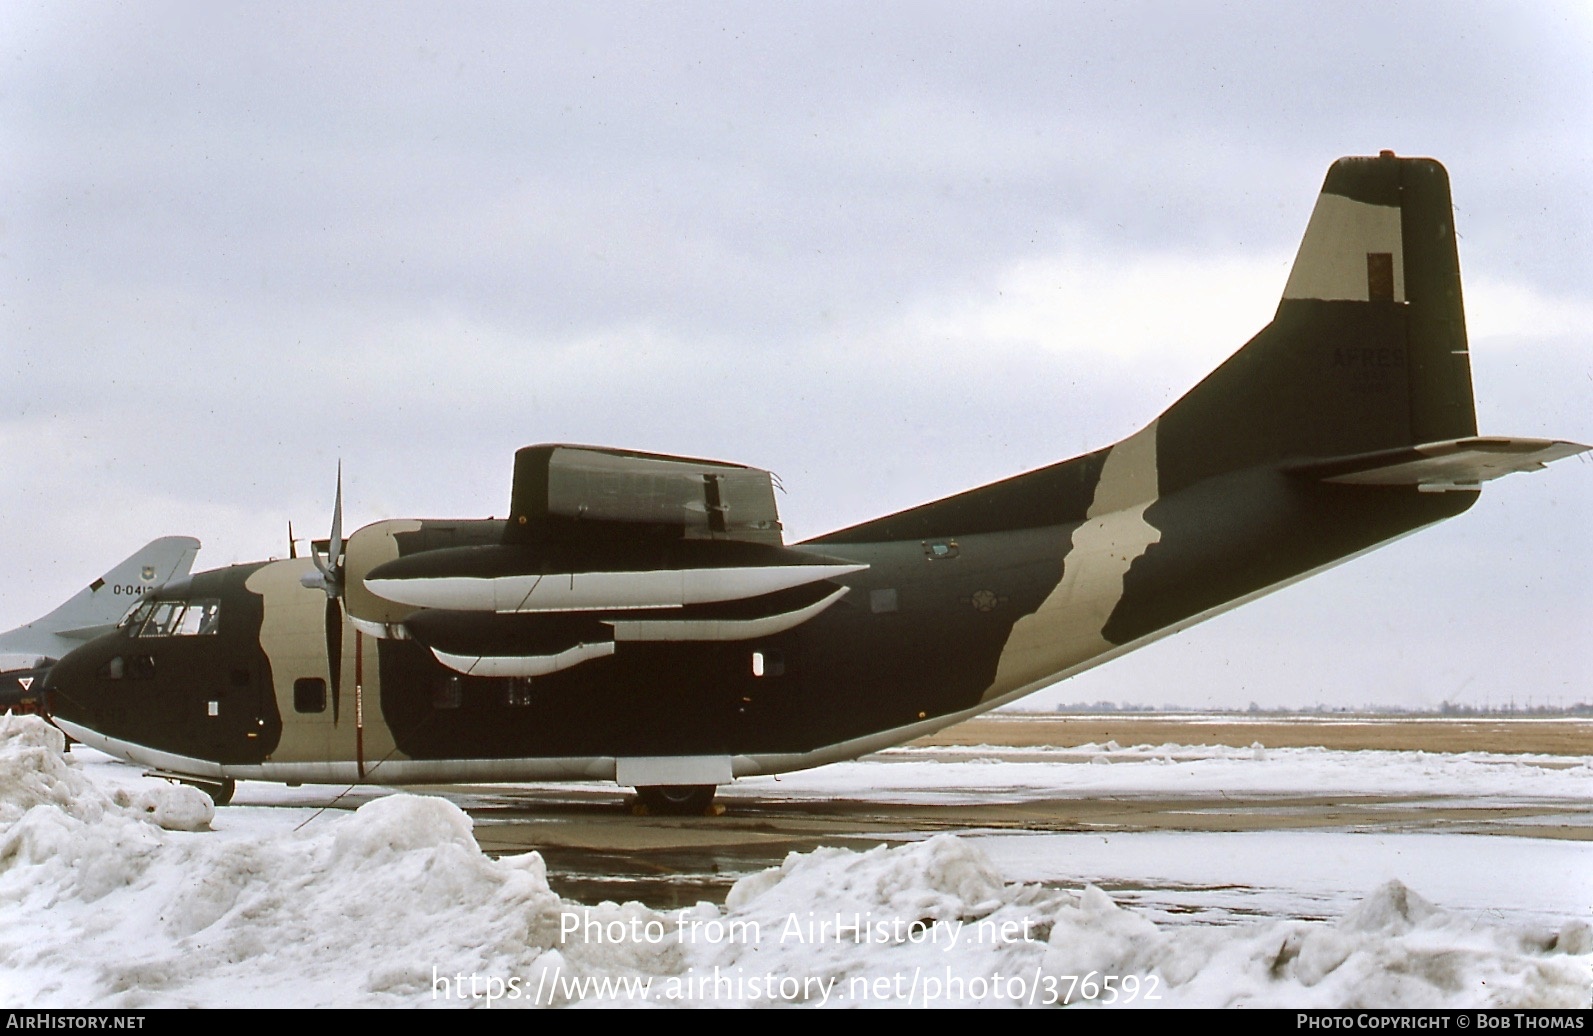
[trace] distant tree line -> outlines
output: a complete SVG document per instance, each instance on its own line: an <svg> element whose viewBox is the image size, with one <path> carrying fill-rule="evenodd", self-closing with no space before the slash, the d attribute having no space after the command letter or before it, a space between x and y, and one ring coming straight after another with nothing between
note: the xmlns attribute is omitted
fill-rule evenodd
<svg viewBox="0 0 1593 1036"><path fill-rule="evenodd" d="M1391 715L1461 717L1593 717L1593 703L1579 702L1569 705L1555 704L1509 703L1479 705L1445 701L1436 707L1414 707L1398 705L1367 705L1356 707L1321 704L1303 707L1264 707L1253 701L1245 708L1201 708L1170 704L1158 706L1097 700L1093 703L1065 703L1054 706L1054 712L1068 714L1133 713L1183 713L1196 712L1216 714L1289 716L1316 715ZM1011 711L1024 711L1021 704Z"/></svg>

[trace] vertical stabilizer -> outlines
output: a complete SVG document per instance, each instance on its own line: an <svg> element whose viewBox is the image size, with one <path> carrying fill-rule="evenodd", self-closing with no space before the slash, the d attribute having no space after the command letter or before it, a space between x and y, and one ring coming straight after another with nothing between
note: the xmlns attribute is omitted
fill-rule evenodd
<svg viewBox="0 0 1593 1036"><path fill-rule="evenodd" d="M7 655L30 655L57 658L73 647L112 628L140 598L143 593L189 573L201 542L185 535L157 538L84 587L74 596L44 616L0 636L0 651Z"/></svg>
<svg viewBox="0 0 1593 1036"><path fill-rule="evenodd" d="M1437 161L1384 154L1340 159L1330 167L1272 323L1158 419L1161 488L1164 494L1216 474L1248 467L1366 453L1474 436L1476 428L1448 173Z"/></svg>

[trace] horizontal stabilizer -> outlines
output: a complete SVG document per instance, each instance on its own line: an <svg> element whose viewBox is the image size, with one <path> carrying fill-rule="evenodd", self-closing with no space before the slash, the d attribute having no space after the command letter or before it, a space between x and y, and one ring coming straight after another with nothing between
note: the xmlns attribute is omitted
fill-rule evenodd
<svg viewBox="0 0 1593 1036"><path fill-rule="evenodd" d="M1425 492L1478 489L1480 484L1512 473L1539 470L1547 463L1590 450L1589 446L1563 441L1526 438L1470 437L1331 459L1289 468L1289 473L1337 484L1388 486L1413 486Z"/></svg>

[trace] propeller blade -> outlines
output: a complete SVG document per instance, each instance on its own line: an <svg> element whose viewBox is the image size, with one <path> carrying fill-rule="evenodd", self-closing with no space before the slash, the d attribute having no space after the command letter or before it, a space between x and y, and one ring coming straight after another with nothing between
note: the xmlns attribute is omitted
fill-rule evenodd
<svg viewBox="0 0 1593 1036"><path fill-rule="evenodd" d="M331 693L334 726L340 721L343 635L343 611L340 599L342 588L341 582L344 547L342 536L342 491L341 460L338 466L333 518L327 552L324 556L311 542L311 557L320 575L320 585L326 594L325 617L325 631L329 689ZM313 577L307 577L303 582L309 586Z"/></svg>
<svg viewBox="0 0 1593 1036"><path fill-rule="evenodd" d="M341 461L339 460L337 470L336 492L334 508L334 513L329 546L330 562L334 571L341 567L344 543L341 534L343 514L341 472Z"/></svg>
<svg viewBox="0 0 1593 1036"><path fill-rule="evenodd" d="M324 556L312 545L311 555L316 567L322 575L322 585L329 597L335 597L341 594L341 570L343 561L344 545L342 537L342 502L341 461L338 462L337 484L332 525L327 552Z"/></svg>
<svg viewBox="0 0 1593 1036"><path fill-rule="evenodd" d="M329 685L331 693L334 724L338 723L340 716L342 643L343 637L343 620L341 604L336 597L329 595L326 602L325 619Z"/></svg>
<svg viewBox="0 0 1593 1036"><path fill-rule="evenodd" d="M288 521L288 535L289 559L297 559L296 547L291 520Z"/></svg>

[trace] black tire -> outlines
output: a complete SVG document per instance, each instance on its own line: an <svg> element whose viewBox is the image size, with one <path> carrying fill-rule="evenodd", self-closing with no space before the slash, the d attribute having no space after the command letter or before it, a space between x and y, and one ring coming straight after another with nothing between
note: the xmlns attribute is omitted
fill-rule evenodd
<svg viewBox="0 0 1593 1036"><path fill-rule="evenodd" d="M707 814L711 809L717 790L716 785L680 785L676 786L647 786L635 788L639 802L651 815L682 816L698 816Z"/></svg>
<svg viewBox="0 0 1593 1036"><path fill-rule="evenodd" d="M236 790L236 783L234 779L228 778L218 783L202 782L194 782L191 786L197 787L208 795L216 806L224 806L230 803Z"/></svg>

